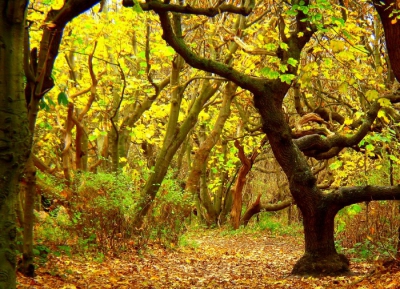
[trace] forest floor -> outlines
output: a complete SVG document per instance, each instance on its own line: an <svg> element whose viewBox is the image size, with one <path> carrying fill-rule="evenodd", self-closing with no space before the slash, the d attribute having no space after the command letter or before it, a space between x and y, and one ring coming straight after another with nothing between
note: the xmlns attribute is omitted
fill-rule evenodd
<svg viewBox="0 0 400 289"><path fill-rule="evenodd" d="M223 235L218 231L206 233L188 235L181 244L174 249L166 249L156 245L150 245L146 252L140 255L135 252L121 254L117 257L105 257L101 262L88 258L62 256L60 257L50 256L45 264L37 269L37 276L33 278L27 278L18 273L18 288L84 289L89 288L237 288L372 288L400 288L400 268L385 268L378 264L352 262L351 269L355 275L349 276L316 278L296 277L289 274L295 262L301 257L303 250L302 239L298 237L286 236L264 236L260 234Z"/></svg>

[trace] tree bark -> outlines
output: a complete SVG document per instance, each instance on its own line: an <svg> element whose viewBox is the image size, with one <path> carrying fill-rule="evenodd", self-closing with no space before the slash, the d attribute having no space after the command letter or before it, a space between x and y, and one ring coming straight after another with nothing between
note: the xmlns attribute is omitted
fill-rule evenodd
<svg viewBox="0 0 400 289"><path fill-rule="evenodd" d="M233 203L231 210L231 219L232 225L234 229L238 229L240 225L241 214L242 206L242 194L244 186L246 183L247 176L250 171L255 160L259 153L258 150L259 148L255 148L250 158L246 158L243 147L239 143L237 139L235 142L235 147L238 148L238 156L242 164L239 170L235 184L235 185L232 191ZM266 137L261 142L260 148L261 147L266 143Z"/></svg>
<svg viewBox="0 0 400 289"><path fill-rule="evenodd" d="M23 74L24 76L23 61L24 33L27 1L14 1L0 0L0 119L0 233L0 288L14 289L16 285L16 237L17 233L16 226L16 205L18 193L18 185L21 174L29 155L29 148L30 138L27 115L25 104Z"/></svg>
<svg viewBox="0 0 400 289"><path fill-rule="evenodd" d="M383 1L385 2L374 0L373 2L376 10L380 16L383 26L385 34L386 44L387 49L389 56L390 61L390 65L397 80L400 82L400 51L399 47L400 43L400 21L397 20L398 13L395 13L390 17L394 10L399 10L400 6L399 1L395 0Z"/></svg>
<svg viewBox="0 0 400 289"><path fill-rule="evenodd" d="M242 193L244 186L246 182L246 178L252 166L251 159L248 159L245 155L243 147L240 144L238 140L235 140L235 146L238 150L238 156L241 162L241 166L237 175L234 188L233 187L232 192L233 202L230 214L231 214L231 223L234 229L238 229L240 225L240 221L242 206Z"/></svg>
<svg viewBox="0 0 400 289"><path fill-rule="evenodd" d="M314 214L303 214L303 220L305 240L305 252L302 258L297 261L292 271L293 274L298 275L311 275L315 276L328 275L340 275L349 272L349 260L343 255L337 253L334 242L334 219L338 210L333 206L321 206L313 209Z"/></svg>

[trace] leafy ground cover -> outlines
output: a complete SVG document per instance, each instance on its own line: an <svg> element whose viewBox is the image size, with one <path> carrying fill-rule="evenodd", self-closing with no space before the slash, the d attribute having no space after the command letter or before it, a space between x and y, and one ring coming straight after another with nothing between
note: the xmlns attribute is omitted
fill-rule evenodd
<svg viewBox="0 0 400 289"><path fill-rule="evenodd" d="M172 244L170 249L154 244L150 246L141 254L135 251L127 252L116 257L106 256L99 258L85 258L73 256L48 256L48 261L36 271L38 275L34 278L28 278L18 275L18 288L59 288L63 289L90 288L244 288L400 288L400 269L395 267L385 268L379 263L373 264L352 262L352 270L355 275L349 276L316 278L296 277L290 275L291 268L302 253L302 241L300 237L286 236L271 236L248 234L235 235L222 233L217 230L205 233L192 233L182 238L179 245Z"/></svg>

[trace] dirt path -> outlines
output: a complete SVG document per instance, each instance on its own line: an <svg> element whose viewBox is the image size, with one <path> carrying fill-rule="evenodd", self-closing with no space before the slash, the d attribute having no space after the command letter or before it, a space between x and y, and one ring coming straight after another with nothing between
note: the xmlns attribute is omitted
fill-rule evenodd
<svg viewBox="0 0 400 289"><path fill-rule="evenodd" d="M288 237L254 237L249 235L231 236L221 236L217 233L207 235L197 236L187 240L186 245L172 251L155 246L141 257L134 254L127 254L118 259L114 258L108 258L102 263L88 260L84 261L66 257L52 257L46 265L38 270L38 276L33 279L19 276L18 280L20 284L17 288L59 288L63 289L86 288L236 288L376 288L400 288L400 271L391 272L385 271L366 277L367 273L371 271L372 265L357 263L351 267L356 276L347 277L305 278L294 277L289 274L296 260L302 255L302 244L300 238ZM349 285L360 280L357 284Z"/></svg>

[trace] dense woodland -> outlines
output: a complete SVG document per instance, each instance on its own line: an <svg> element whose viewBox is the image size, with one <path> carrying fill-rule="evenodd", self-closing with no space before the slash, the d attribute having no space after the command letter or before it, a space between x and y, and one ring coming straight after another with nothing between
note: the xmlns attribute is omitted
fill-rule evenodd
<svg viewBox="0 0 400 289"><path fill-rule="evenodd" d="M0 288L16 288L16 268L26 276L34 276L38 258L49 253L120 252L130 249L141 250L154 241L174 248L186 231L192 228L233 230L256 225L273 215L280 227L303 227L297 232L304 240L304 251L292 268L291 274L319 276L347 274L350 270L344 248L353 248L358 243L371 249L385 248L385 257L400 259L400 226L399 147L400 11L399 1L267 0L213 1L57 0L0 0Z"/></svg>

